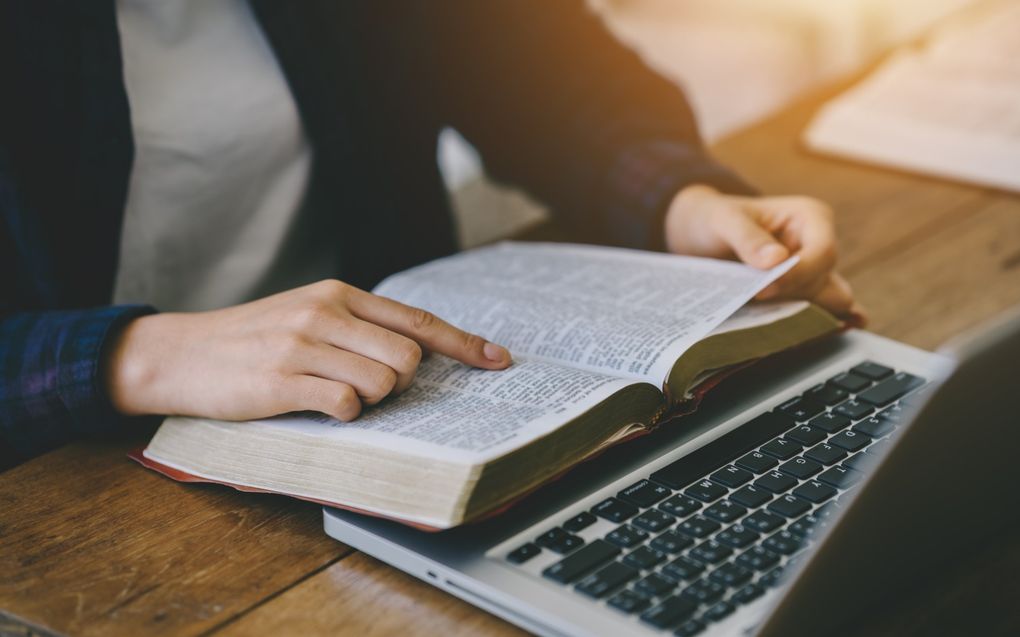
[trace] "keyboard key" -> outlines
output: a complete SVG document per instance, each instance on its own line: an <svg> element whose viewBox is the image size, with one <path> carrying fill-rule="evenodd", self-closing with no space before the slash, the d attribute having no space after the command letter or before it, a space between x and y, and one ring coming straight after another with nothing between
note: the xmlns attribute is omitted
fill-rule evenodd
<svg viewBox="0 0 1020 637"><path fill-rule="evenodd" d="M742 522L743 525L756 531L763 533L768 533L782 526L787 521L783 518L766 510L759 510L746 517Z"/></svg>
<svg viewBox="0 0 1020 637"><path fill-rule="evenodd" d="M586 528L595 522L596 520L595 516L586 511L580 513L562 524L563 528L569 531L575 532Z"/></svg>
<svg viewBox="0 0 1020 637"><path fill-rule="evenodd" d="M817 508L811 515L821 520L827 520L835 513L838 506L836 501L831 501Z"/></svg>
<svg viewBox="0 0 1020 637"><path fill-rule="evenodd" d="M637 582L633 585L636 590L640 592L651 596L658 597L670 592L676 588L677 584L676 580L665 577L657 573L652 573Z"/></svg>
<svg viewBox="0 0 1020 637"><path fill-rule="evenodd" d="M752 451L736 461L735 464L743 468L758 474L762 473L775 466L778 462L774 457L763 454L758 451Z"/></svg>
<svg viewBox="0 0 1020 637"><path fill-rule="evenodd" d="M694 579L705 570L705 565L685 557L679 557L660 568L660 574L677 581Z"/></svg>
<svg viewBox="0 0 1020 637"><path fill-rule="evenodd" d="M796 477L800 479L805 479L814 475L823 469L819 463L803 457L796 457L780 465L779 471Z"/></svg>
<svg viewBox="0 0 1020 637"><path fill-rule="evenodd" d="M857 399L879 407L883 407L923 384L925 380L904 372L899 372L858 395Z"/></svg>
<svg viewBox="0 0 1020 637"><path fill-rule="evenodd" d="M767 508L771 512L779 514L789 518L797 517L810 510L811 505L808 501L790 494L779 497L770 503Z"/></svg>
<svg viewBox="0 0 1020 637"><path fill-rule="evenodd" d="M546 568L542 573L545 577L564 584L568 583L615 557L620 553L620 549L602 540L596 540L569 555L558 562Z"/></svg>
<svg viewBox="0 0 1020 637"><path fill-rule="evenodd" d="M783 415L773 412L766 412L706 445L679 459L652 474L651 479L674 489L678 489L714 471L734 458L781 434L794 425L793 421Z"/></svg>
<svg viewBox="0 0 1020 637"><path fill-rule="evenodd" d="M819 504L836 495L837 491L833 487L814 480L803 483L792 492L793 495L809 501L815 504Z"/></svg>
<svg viewBox="0 0 1020 637"><path fill-rule="evenodd" d="M792 523L786 528L789 532L801 538L809 538L814 534L822 521L810 515L806 515Z"/></svg>
<svg viewBox="0 0 1020 637"><path fill-rule="evenodd" d="M830 468L817 477L819 481L840 489L846 489L855 484L863 477L864 474L841 465Z"/></svg>
<svg viewBox="0 0 1020 637"><path fill-rule="evenodd" d="M755 542L759 537L758 533L742 525L734 525L716 534L716 541L734 548L743 548Z"/></svg>
<svg viewBox="0 0 1020 637"><path fill-rule="evenodd" d="M563 538L559 541L548 546L549 549L560 554L566 554L584 545L584 540L579 536L571 534Z"/></svg>
<svg viewBox="0 0 1020 637"><path fill-rule="evenodd" d="M681 494L677 494L668 499L660 504L658 508L663 511L679 517L684 517L701 508L702 504L699 502Z"/></svg>
<svg viewBox="0 0 1020 637"><path fill-rule="evenodd" d="M729 500L720 500L706 509L703 513L704 516L725 524L732 522L746 514L748 509L736 503Z"/></svg>
<svg viewBox="0 0 1020 637"><path fill-rule="evenodd" d="M707 564L715 564L727 558L732 554L732 549L713 540L708 540L696 546L689 551L689 556L697 560Z"/></svg>
<svg viewBox="0 0 1020 637"><path fill-rule="evenodd" d="M617 493L617 498L634 505L643 508L651 506L670 495L672 491L664 486L653 483L647 480L642 480Z"/></svg>
<svg viewBox="0 0 1020 637"><path fill-rule="evenodd" d="M601 502L591 509L592 513L611 522L618 523L623 521L637 514L638 508L611 497Z"/></svg>
<svg viewBox="0 0 1020 637"><path fill-rule="evenodd" d="M843 466L859 472L866 472L876 465L879 460L879 456L873 453L860 452L852 455L843 462Z"/></svg>
<svg viewBox="0 0 1020 637"><path fill-rule="evenodd" d="M802 445L807 446L815 444L827 437L825 432L809 425L801 425L796 427L786 434L786 437Z"/></svg>
<svg viewBox="0 0 1020 637"><path fill-rule="evenodd" d="M869 361L865 361L853 367L850 371L856 374L867 378L874 381L879 381L893 374L894 370L883 365Z"/></svg>
<svg viewBox="0 0 1020 637"><path fill-rule="evenodd" d="M773 456L782 460L786 460L798 454L803 448L801 445L790 440L780 438L771 441L761 447L759 451Z"/></svg>
<svg viewBox="0 0 1020 637"><path fill-rule="evenodd" d="M871 441L869 437L855 432L851 430L845 430L829 439L829 443L842 448L850 452L856 452L868 445Z"/></svg>
<svg viewBox="0 0 1020 637"><path fill-rule="evenodd" d="M673 525L677 521L675 517L657 509L649 509L631 520L631 524L652 533L656 533L665 529Z"/></svg>
<svg viewBox="0 0 1020 637"><path fill-rule="evenodd" d="M619 562L612 562L596 572L585 577L576 584L576 590L583 594L597 599L603 597L608 593L636 577L639 573L638 569Z"/></svg>
<svg viewBox="0 0 1020 637"><path fill-rule="evenodd" d="M695 538L700 538L704 537L720 528L719 523L699 515L696 515L683 521L678 525L677 530L685 534Z"/></svg>
<svg viewBox="0 0 1020 637"><path fill-rule="evenodd" d="M747 485L730 495L730 499L740 504L749 508L755 508L767 502L772 499L772 494L762 488L752 485Z"/></svg>
<svg viewBox="0 0 1020 637"><path fill-rule="evenodd" d="M824 384L820 384L808 390L804 395L814 402L828 406L834 405L846 399L849 395L847 391L833 385Z"/></svg>
<svg viewBox="0 0 1020 637"><path fill-rule="evenodd" d="M727 562L714 570L709 576L712 580L729 587L736 587L748 582L754 573L750 570L732 562Z"/></svg>
<svg viewBox="0 0 1020 637"><path fill-rule="evenodd" d="M874 407L868 403L853 399L850 399L838 405L834 409L834 413L845 416L853 420L858 420L870 415L874 411Z"/></svg>
<svg viewBox="0 0 1020 637"><path fill-rule="evenodd" d="M675 530L671 530L663 533L650 542L650 546L654 549L667 553L678 553L693 544L693 540L690 536L682 534Z"/></svg>
<svg viewBox="0 0 1020 637"><path fill-rule="evenodd" d="M617 528L611 531L605 536L605 540L623 548L629 548L642 542L648 538L648 532L625 525Z"/></svg>
<svg viewBox="0 0 1020 637"><path fill-rule="evenodd" d="M646 611L640 616L641 620L656 628L663 629L671 627L690 617L697 608L697 603L679 596L674 596L664 600L658 605Z"/></svg>
<svg viewBox="0 0 1020 637"><path fill-rule="evenodd" d="M768 550L760 546L754 546L737 557L735 561L746 568L758 571L764 571L776 565L780 560L780 556L776 553Z"/></svg>
<svg viewBox="0 0 1020 637"><path fill-rule="evenodd" d="M768 587L774 587L779 585L783 580L783 575L784 575L782 567L778 567L767 573L760 578L759 578L758 582L761 586Z"/></svg>
<svg viewBox="0 0 1020 637"><path fill-rule="evenodd" d="M647 608L650 604L650 600L648 596L638 592L629 589L625 589L617 593L607 601L608 605L618 610L628 614L638 612Z"/></svg>
<svg viewBox="0 0 1020 637"><path fill-rule="evenodd" d="M877 414L877 417L889 421L895 426L899 426L906 423L909 410L905 409L902 404L897 403L883 410Z"/></svg>
<svg viewBox="0 0 1020 637"><path fill-rule="evenodd" d="M740 604L747 604L755 600L764 594L764 589L756 584L749 584L736 591L731 599Z"/></svg>
<svg viewBox="0 0 1020 637"><path fill-rule="evenodd" d="M693 637L699 634L705 630L706 624L702 621L698 619L689 619L678 627L673 633L675 637Z"/></svg>
<svg viewBox="0 0 1020 637"><path fill-rule="evenodd" d="M873 438L878 438L886 436L895 429L895 424L889 420L875 416L873 416L857 423L852 427L853 431L864 434Z"/></svg>
<svg viewBox="0 0 1020 637"><path fill-rule="evenodd" d="M774 493L782 493L788 490L797 484L797 480L788 475L777 470L773 470L755 481L754 485L760 488L766 489Z"/></svg>
<svg viewBox="0 0 1020 637"><path fill-rule="evenodd" d="M752 473L746 470L733 465L729 465L711 475L710 479L727 487L734 488L738 487L749 481L754 477Z"/></svg>
<svg viewBox="0 0 1020 637"><path fill-rule="evenodd" d="M666 557L665 553L649 547L650 546L640 546L625 557L622 561L632 567L642 570L646 570L651 568L663 561Z"/></svg>
<svg viewBox="0 0 1020 637"><path fill-rule="evenodd" d="M506 557L507 560L515 564L520 564L525 562L537 555L541 553L541 548L532 543L527 543L510 552Z"/></svg>
<svg viewBox="0 0 1020 637"><path fill-rule="evenodd" d="M851 393L856 393L868 387L872 384L868 378L851 372L844 372L834 377L827 382L841 389L843 389Z"/></svg>
<svg viewBox="0 0 1020 637"><path fill-rule="evenodd" d="M567 553L583 545L585 540L577 536L570 534L556 526L540 536L536 539L536 543L540 546L562 554Z"/></svg>
<svg viewBox="0 0 1020 637"><path fill-rule="evenodd" d="M693 484L684 491L686 495L706 503L712 502L726 494L728 489L709 480L705 479Z"/></svg>
<svg viewBox="0 0 1020 637"><path fill-rule="evenodd" d="M785 530L780 531L765 539L761 545L766 549L778 553L788 555L797 551L801 547L802 540L795 535Z"/></svg>
<svg viewBox="0 0 1020 637"><path fill-rule="evenodd" d="M821 443L803 453L803 456L812 460L827 465L833 464L840 461L846 457L847 453L845 450L826 443Z"/></svg>
<svg viewBox="0 0 1020 637"><path fill-rule="evenodd" d="M681 595L699 603L709 604L719 599L725 593L726 587L716 582L703 578L690 585L682 591Z"/></svg>
<svg viewBox="0 0 1020 637"><path fill-rule="evenodd" d="M729 601L719 601L704 612L704 618L711 621L719 621L730 615L736 609Z"/></svg>
<svg viewBox="0 0 1020 637"><path fill-rule="evenodd" d="M820 429L830 434L841 430L850 425L850 419L845 416L831 412L827 412L818 416L807 423L813 427Z"/></svg>
<svg viewBox="0 0 1020 637"><path fill-rule="evenodd" d="M881 458L885 454L891 443L890 439L883 439L875 442L868 447L865 453Z"/></svg>
<svg viewBox="0 0 1020 637"><path fill-rule="evenodd" d="M825 410L824 405L819 404L807 399L800 397L796 397L780 405L777 410L785 415L798 422L802 422L806 421Z"/></svg>

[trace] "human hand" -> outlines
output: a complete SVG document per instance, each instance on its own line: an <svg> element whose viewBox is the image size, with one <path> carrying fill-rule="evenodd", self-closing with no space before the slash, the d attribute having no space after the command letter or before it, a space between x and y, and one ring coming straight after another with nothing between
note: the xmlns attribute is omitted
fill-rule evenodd
<svg viewBox="0 0 1020 637"><path fill-rule="evenodd" d="M768 197L747 197L724 195L707 186L693 185L682 190L672 201L665 219L666 246L673 253L720 258L736 258L750 265L764 269L775 266L793 254L799 255L800 261L787 273L756 296L758 300L798 298L808 299L838 316L850 319L857 325L866 321L863 309L855 302L849 283L835 271L836 247L833 212L826 204L813 198L798 196Z"/></svg>
<svg viewBox="0 0 1020 637"><path fill-rule="evenodd" d="M406 389L413 378L425 348L483 369L505 369L512 361L507 349L456 328L429 313L330 279L227 309L196 313L168 313L141 317L129 323L112 344L104 361L107 389L115 409L124 414L188 415L230 420L249 420L292 411L316 410L347 422L357 417L362 408Z"/></svg>

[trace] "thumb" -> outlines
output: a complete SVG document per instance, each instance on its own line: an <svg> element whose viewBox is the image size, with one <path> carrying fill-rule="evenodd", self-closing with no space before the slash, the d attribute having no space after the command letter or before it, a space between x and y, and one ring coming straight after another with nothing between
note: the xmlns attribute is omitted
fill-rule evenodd
<svg viewBox="0 0 1020 637"><path fill-rule="evenodd" d="M716 217L716 232L721 241L730 247L740 260L748 264L761 269L771 268L790 256L790 251L752 217L738 209L731 208Z"/></svg>

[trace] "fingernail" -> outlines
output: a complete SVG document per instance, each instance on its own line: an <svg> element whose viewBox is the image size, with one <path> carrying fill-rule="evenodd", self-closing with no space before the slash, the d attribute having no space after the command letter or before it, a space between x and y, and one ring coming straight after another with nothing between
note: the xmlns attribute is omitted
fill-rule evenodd
<svg viewBox="0 0 1020 637"><path fill-rule="evenodd" d="M507 349L499 345L487 341L483 347L483 353L488 360L498 363L504 363L510 360L510 354Z"/></svg>
<svg viewBox="0 0 1020 637"><path fill-rule="evenodd" d="M758 249L758 253L761 257L763 261L767 263L776 264L787 257L787 250L781 246L774 243L769 243L762 246Z"/></svg>

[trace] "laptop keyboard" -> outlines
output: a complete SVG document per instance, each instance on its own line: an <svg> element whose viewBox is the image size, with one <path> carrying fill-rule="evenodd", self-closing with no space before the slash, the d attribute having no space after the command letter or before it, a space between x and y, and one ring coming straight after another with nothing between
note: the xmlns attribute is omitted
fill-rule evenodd
<svg viewBox="0 0 1020 637"><path fill-rule="evenodd" d="M924 379L868 360L814 387L637 482L511 551L505 559L520 565L547 551L564 556L541 572L544 577L625 614L634 615L651 628L675 630L675 635L694 635L733 613L741 605L751 603L780 582L784 572L798 559L816 531L825 527L845 492L853 488L882 451L903 420L904 396L925 384ZM600 537L585 539L578 534L601 519L617 525Z"/></svg>

